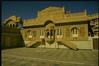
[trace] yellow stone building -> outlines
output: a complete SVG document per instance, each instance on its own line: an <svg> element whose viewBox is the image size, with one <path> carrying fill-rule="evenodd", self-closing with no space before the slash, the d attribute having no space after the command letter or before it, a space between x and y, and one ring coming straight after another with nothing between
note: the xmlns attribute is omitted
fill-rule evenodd
<svg viewBox="0 0 99 66"><path fill-rule="evenodd" d="M79 49L93 49L93 45L92 40L89 40L89 33L92 37L94 34L94 32L91 27L91 21L95 20L99 20L98 14L94 15L88 15L86 10L85 10L81 12L71 13L70 11L66 11L65 12L64 7L50 7L46 8L40 11L38 11L37 16L36 18L28 19L24 20L23 23L23 29L20 30L26 47L30 47L47 48L65 48L69 49L68 48L76 50ZM13 25L14 22L13 22L9 25Z"/></svg>
<svg viewBox="0 0 99 66"><path fill-rule="evenodd" d="M50 7L46 8L44 10L38 11L37 17L36 18L24 20L23 27L25 28L22 30L21 31L26 47L37 47L54 48L67 48L78 49L76 48L83 49L93 49L93 45L89 39L88 41L88 33L92 34L92 30L89 31L90 27L89 28L87 27L91 25L89 24L92 19L97 19L95 18L99 19L98 16L88 16L86 10L85 10L81 12L73 13L68 12L70 11L66 11L65 12L64 7Z"/></svg>

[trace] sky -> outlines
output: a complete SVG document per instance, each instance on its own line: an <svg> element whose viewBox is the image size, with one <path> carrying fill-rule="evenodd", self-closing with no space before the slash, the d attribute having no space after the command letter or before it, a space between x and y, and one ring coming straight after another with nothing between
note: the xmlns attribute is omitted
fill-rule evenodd
<svg viewBox="0 0 99 66"><path fill-rule="evenodd" d="M85 10L86 9L88 13L89 14L98 13L98 2L96 1L2 1L2 21L3 21L9 17L15 15L22 18L24 21L24 19L28 19L35 18L37 15L37 11L43 10L44 9L50 6L60 6L58 7L64 6L65 10L68 10L72 12L81 12Z"/></svg>

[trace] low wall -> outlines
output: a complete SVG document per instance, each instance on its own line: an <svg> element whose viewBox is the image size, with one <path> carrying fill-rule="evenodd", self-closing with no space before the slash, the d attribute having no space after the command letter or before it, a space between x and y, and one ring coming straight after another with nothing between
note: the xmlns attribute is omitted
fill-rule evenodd
<svg viewBox="0 0 99 66"><path fill-rule="evenodd" d="M20 30L16 28L12 28L4 27L6 28L2 28L2 31L1 35L2 33L1 38L1 45L2 49L12 48L19 47L23 47L24 46L24 42L22 38L22 35L20 34Z"/></svg>
<svg viewBox="0 0 99 66"><path fill-rule="evenodd" d="M73 43L76 45L78 45L76 46L80 49L93 49L93 44L91 40L87 40L89 41L70 41Z"/></svg>

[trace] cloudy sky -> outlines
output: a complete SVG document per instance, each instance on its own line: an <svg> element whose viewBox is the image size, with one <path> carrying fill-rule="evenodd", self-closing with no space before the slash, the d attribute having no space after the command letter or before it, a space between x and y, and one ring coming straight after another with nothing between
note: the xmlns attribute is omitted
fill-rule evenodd
<svg viewBox="0 0 99 66"><path fill-rule="evenodd" d="M70 10L72 12L77 12L84 11L86 9L89 15L90 14L98 12L98 2L96 1L2 1L2 21L7 18L13 15L15 15L21 17L23 18L21 19L27 19L36 17L37 13L37 11L38 11L50 6L64 6L65 8L65 10Z"/></svg>

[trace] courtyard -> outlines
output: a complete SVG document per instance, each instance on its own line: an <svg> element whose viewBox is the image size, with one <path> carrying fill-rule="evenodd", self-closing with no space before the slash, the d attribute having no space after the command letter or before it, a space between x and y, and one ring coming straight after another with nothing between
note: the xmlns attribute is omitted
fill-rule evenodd
<svg viewBox="0 0 99 66"><path fill-rule="evenodd" d="M22 47L24 48L18 48L8 49L2 50L2 66L98 66L98 50L80 50L76 51L67 49L57 49L49 48L51 49L47 48L28 48Z"/></svg>

